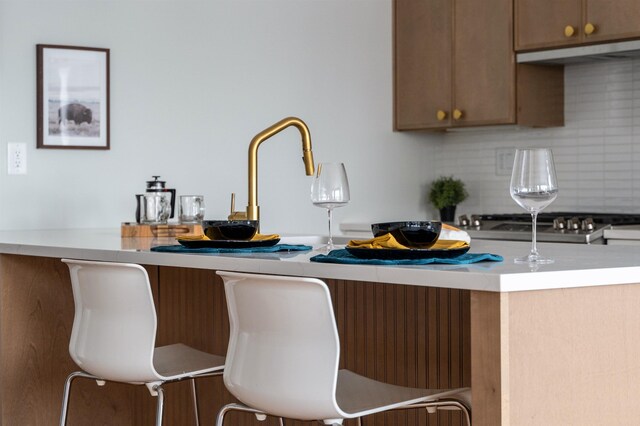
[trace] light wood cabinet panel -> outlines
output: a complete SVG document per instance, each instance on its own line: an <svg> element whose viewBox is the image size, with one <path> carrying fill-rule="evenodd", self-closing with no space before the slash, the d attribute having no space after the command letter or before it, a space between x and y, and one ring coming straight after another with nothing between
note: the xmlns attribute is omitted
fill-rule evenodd
<svg viewBox="0 0 640 426"><path fill-rule="evenodd" d="M449 128L507 124L520 124L537 127L563 125L563 67L554 67L550 73L549 68L529 67L526 78L520 80L521 66L516 66L513 45L513 0L485 0L481 2L470 0L394 0L394 66L395 110L394 125L396 130L444 130ZM546 85L560 90L550 96L549 89L542 92L531 89Z"/></svg>
<svg viewBox="0 0 640 426"><path fill-rule="evenodd" d="M640 38L640 2L636 0L515 0L516 29L516 42L515 46L517 51L536 50L563 47L569 47L584 44ZM571 27L574 31L572 35L565 34L566 27ZM587 24L593 25L592 30L587 30Z"/></svg>

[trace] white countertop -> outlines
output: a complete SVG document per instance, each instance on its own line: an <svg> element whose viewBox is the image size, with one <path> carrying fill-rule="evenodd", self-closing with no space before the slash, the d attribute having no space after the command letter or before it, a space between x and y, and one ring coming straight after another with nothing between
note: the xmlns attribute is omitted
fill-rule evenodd
<svg viewBox="0 0 640 426"><path fill-rule="evenodd" d="M127 262L155 265L289 275L452 288L504 292L636 283L640 283L640 247L569 244L539 244L539 252L555 259L555 263L532 268L527 265L514 264L513 258L528 253L531 243L481 240L473 240L470 252L499 254L505 258L504 262L484 262L466 265L384 266L330 264L310 262L309 258L319 252L300 252L200 255L151 252L147 247L175 243L174 238L120 239L120 229L106 229L39 230L35 231L0 231L0 253L36 256ZM292 243L300 243L295 240L288 240ZM287 236L281 242L287 243Z"/></svg>
<svg viewBox="0 0 640 426"><path fill-rule="evenodd" d="M640 240L640 225L616 225L604 231L604 238L607 239L634 240Z"/></svg>

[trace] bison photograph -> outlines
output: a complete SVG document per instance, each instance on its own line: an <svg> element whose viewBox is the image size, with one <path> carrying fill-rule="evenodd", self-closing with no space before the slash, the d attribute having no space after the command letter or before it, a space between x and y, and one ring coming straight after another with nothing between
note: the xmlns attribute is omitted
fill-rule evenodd
<svg viewBox="0 0 640 426"><path fill-rule="evenodd" d="M88 101L82 102L78 101L72 102L61 102L57 100L49 100L49 128L48 134L51 136L65 136L100 137L100 125L99 121L100 113L100 102Z"/></svg>
<svg viewBox="0 0 640 426"><path fill-rule="evenodd" d="M84 123L91 124L92 120L92 111L88 108L83 105L76 103L72 103L70 104L64 105L58 109L58 122L59 126L63 120L67 122L72 121L77 125Z"/></svg>

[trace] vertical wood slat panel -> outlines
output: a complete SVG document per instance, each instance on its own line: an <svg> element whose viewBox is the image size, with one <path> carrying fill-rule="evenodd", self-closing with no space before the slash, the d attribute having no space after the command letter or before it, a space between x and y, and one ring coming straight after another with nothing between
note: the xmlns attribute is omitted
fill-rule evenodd
<svg viewBox="0 0 640 426"><path fill-rule="evenodd" d="M427 288L427 334L426 338L427 344L427 357L425 361L428 370L427 383L427 388L439 388L439 363L434 361L438 359L439 355L439 342L438 333L439 327L438 308L438 289L434 288ZM433 426L438 424L437 419L430 415L427 418L429 426Z"/></svg>
<svg viewBox="0 0 640 426"><path fill-rule="evenodd" d="M407 369L406 360L406 344L409 340L406 334L406 324L404 316L400 314L405 312L405 304L406 286L401 286L392 289L395 297L392 315L393 315L396 329L395 334L395 365L393 365L395 374L395 384L408 385L406 373ZM407 424L407 414L405 410L395 412L397 424Z"/></svg>
<svg viewBox="0 0 640 426"><path fill-rule="evenodd" d="M416 333L418 328L416 321L409 321L408 318L415 318L416 310L415 311L416 301L416 287L405 286L405 301L404 305L405 313L403 320L405 324L406 335L406 339L404 368L406 372L406 382L408 387L418 387L417 382L417 362L416 355L417 337ZM406 414L407 418L407 425L417 426L417 410L408 410Z"/></svg>
<svg viewBox="0 0 640 426"><path fill-rule="evenodd" d="M438 356L437 360L438 366L438 388L450 388L449 377L449 363L450 359L449 344L449 339L450 335L448 331L450 328L449 305L449 291L446 289L437 289L437 296L438 326ZM444 426L450 426L450 417L449 413L443 413L439 420L439 425Z"/></svg>
<svg viewBox="0 0 640 426"><path fill-rule="evenodd" d="M461 372L458 379L455 372L446 372L451 386L468 386L470 382L470 349L469 292L461 291L458 296L452 296L452 290L404 287L396 285L329 280L339 331L343 342L342 363L349 359L353 370L372 378L396 384L437 387L443 362ZM2 286L2 331L6 344L2 352L3 377L2 391L5 396L2 408L3 424L51 424L56 422L65 375L76 368L68 356L68 344L73 308L68 272L58 259L43 260L24 256L2 255L2 282L12 282L12 287ZM225 354L229 335L227 311L222 281L213 271L150 266L149 273L158 309L158 345L182 341L199 349ZM70 424L153 425L155 401L144 387L112 384L100 389L91 381L79 381L73 390L70 412ZM224 388L220 377L198 380L202 424L212 424L220 405L233 400ZM166 424L190 424L192 417L188 383L166 384ZM236 426L270 426L276 424L275 418L261 424L251 414L229 414L228 424ZM364 425L404 426L395 414L370 416L364 420ZM445 424L446 415L427 415L422 411L415 416L417 426ZM460 341L458 365L449 349L443 351L439 345L444 342ZM438 327L443 319L441 303L447 303L450 314L448 328ZM315 423L287 421L288 426L309 426ZM456 327L459 337L448 337ZM355 341L350 341L346 334L354 336ZM37 390L29 384L38 383Z"/></svg>
<svg viewBox="0 0 640 426"><path fill-rule="evenodd" d="M378 286L374 285L374 307L376 322L375 326L376 340L376 352L375 356L376 360L376 374L370 377L378 380L385 381L386 377L386 370L385 365L386 361L385 354L386 349L385 344L385 314L384 310L385 298L385 290L384 286ZM372 417L375 419L376 426L385 426L385 415L377 415Z"/></svg>
<svg viewBox="0 0 640 426"><path fill-rule="evenodd" d="M347 368L371 378L398 385L421 387L456 387L470 384L469 291L423 288L337 280L325 280L330 288L341 344L340 368ZM225 353L228 340L228 321L224 292L221 280L213 271L180 269L161 267L160 272L160 311L159 334L164 344L182 341L195 347L221 354ZM363 421L364 425L390 426L429 426L438 425L457 426L462 424L458 413L445 412L430 415L421 410L414 412L401 411L369 416ZM200 380L201 420L211 425L221 404L234 400L225 390L220 378ZM173 414L167 413L167 424L188 424L190 405L188 386L172 391L183 396L176 399L182 408L172 408ZM228 423L237 426L269 426L277 424L275 419L268 418L267 423L258 422L254 416L241 413L232 413L227 416ZM287 426L310 426L315 423L287 420ZM345 426L356 425L354 420L345 421Z"/></svg>
<svg viewBox="0 0 640 426"><path fill-rule="evenodd" d="M426 362L428 354L428 342L427 338L428 334L427 319L427 289L424 287L418 287L416 290L415 300L416 346L416 363L417 387L424 388L428 388L428 363ZM422 425L426 425L430 424L430 419L434 416L427 416L426 410L418 410L418 424Z"/></svg>

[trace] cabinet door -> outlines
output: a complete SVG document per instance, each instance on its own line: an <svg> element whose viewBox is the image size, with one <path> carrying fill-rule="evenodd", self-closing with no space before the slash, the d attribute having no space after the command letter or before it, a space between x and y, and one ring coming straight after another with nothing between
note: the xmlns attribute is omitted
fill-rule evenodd
<svg viewBox="0 0 640 426"><path fill-rule="evenodd" d="M454 52L453 109L461 111L463 117L453 121L454 126L469 126L511 123L515 123L515 60L513 51L512 24L513 8L511 0L457 0L454 21L455 47Z"/></svg>
<svg viewBox="0 0 640 426"><path fill-rule="evenodd" d="M394 4L395 56L395 127L399 130L421 129L430 128L434 129L448 127L450 123L451 95L452 9L451 0L396 0ZM440 109L447 115L443 120L438 120L437 114Z"/></svg>
<svg viewBox="0 0 640 426"><path fill-rule="evenodd" d="M586 0L586 11L584 24L591 23L595 28L594 32L589 35L585 34L584 40L588 42L593 42L611 40L616 40L640 37L640 0ZM585 28L583 24L583 33Z"/></svg>
<svg viewBox="0 0 640 426"><path fill-rule="evenodd" d="M521 50L538 49L567 46L582 42L582 0L515 0L515 6L516 26L515 24L516 40L515 47L517 51ZM618 3L619 0L604 1L600 0L594 0L593 3ZM565 30L570 26L573 30L573 35L566 35ZM638 0L628 0L633 2Z"/></svg>

